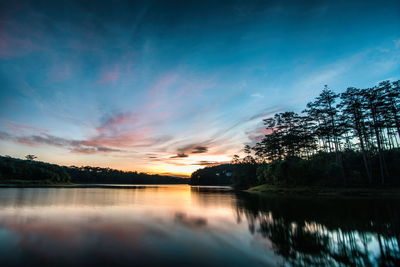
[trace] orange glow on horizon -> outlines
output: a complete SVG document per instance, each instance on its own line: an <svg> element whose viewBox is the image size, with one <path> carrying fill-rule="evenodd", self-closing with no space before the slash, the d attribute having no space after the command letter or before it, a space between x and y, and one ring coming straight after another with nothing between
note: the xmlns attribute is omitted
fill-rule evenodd
<svg viewBox="0 0 400 267"><path fill-rule="evenodd" d="M37 156L37 160L63 166L87 166L116 169L123 171L133 171L146 173L181 177L185 178L189 178L194 171L211 165L222 164L230 161L231 156L221 154L213 155L208 153L200 154L192 154L184 158L171 158L171 155L160 155L157 159L153 161L141 156L127 160L124 158L117 156L94 155L65 153L62 148L49 148L48 146L40 147L29 147L18 145L19 151L16 153L14 149L16 146L4 145L4 155L9 155L16 158L24 159L26 154L33 154Z"/></svg>

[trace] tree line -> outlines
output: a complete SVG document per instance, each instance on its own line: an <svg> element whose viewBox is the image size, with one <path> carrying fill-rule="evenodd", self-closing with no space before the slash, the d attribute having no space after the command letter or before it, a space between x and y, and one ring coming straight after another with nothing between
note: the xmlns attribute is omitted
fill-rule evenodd
<svg viewBox="0 0 400 267"><path fill-rule="evenodd" d="M109 168L105 168L86 166L79 167L75 166L60 166L55 164L51 164L33 160L37 157L33 155L27 155L25 160L14 158L7 156L0 156L0 183L14 183L17 181L25 181L28 183L91 183L118 184L183 184L187 183L188 179L169 176L147 174L133 171L122 171Z"/></svg>
<svg viewBox="0 0 400 267"><path fill-rule="evenodd" d="M71 179L70 175L66 171L63 167L53 164L37 161L33 161L36 157L32 155L27 155L26 160L19 159L6 156L0 156L0 182L4 183L5 182L15 183L17 181L24 181L32 183L69 183Z"/></svg>
<svg viewBox="0 0 400 267"><path fill-rule="evenodd" d="M64 167L66 171L71 177L71 182L76 183L94 183L117 184L186 184L189 179L153 174L149 174L140 172L132 171L123 171L109 168L105 168L88 166L76 167L78 166L73 166L69 167Z"/></svg>
<svg viewBox="0 0 400 267"><path fill-rule="evenodd" d="M220 165L199 169L192 173L191 178L189 182L190 185L230 185L233 183L232 176L233 172L233 168L232 164L224 164Z"/></svg>
<svg viewBox="0 0 400 267"><path fill-rule="evenodd" d="M241 187L263 183L308 184L349 185L355 184L370 185L399 183L400 167L400 153L399 149L400 129L400 81L383 81L376 86L364 89L360 89L352 87L348 88L342 93L336 93L326 86L316 98L307 104L305 109L300 113L290 111L278 113L271 117L264 119L263 123L267 134L253 146L247 145L243 148L246 155L242 160L236 154L231 162L236 166L233 175L234 183Z"/></svg>

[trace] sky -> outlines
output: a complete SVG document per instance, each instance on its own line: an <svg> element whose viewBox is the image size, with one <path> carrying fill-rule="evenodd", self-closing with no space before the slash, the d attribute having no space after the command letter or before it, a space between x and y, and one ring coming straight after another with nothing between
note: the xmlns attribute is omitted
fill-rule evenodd
<svg viewBox="0 0 400 267"><path fill-rule="evenodd" d="M63 165L112 167L116 169L168 174L187 175L199 168L212 164L230 161L234 154L242 155L243 144L253 143L264 134L261 120L278 112L289 111L301 112L307 103L317 96L326 83L333 91L340 92L351 86L361 88L375 86L379 81L400 79L400 1L375 1L314 1L310 0L274 1L210 1L206 0L158 1L51 1L0 0L0 154L22 158L28 154L35 154L39 160Z"/></svg>

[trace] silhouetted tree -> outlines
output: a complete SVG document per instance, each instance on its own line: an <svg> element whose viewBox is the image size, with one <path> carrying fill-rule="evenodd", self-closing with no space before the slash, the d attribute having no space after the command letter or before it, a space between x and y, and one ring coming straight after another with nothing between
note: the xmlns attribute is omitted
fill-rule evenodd
<svg viewBox="0 0 400 267"><path fill-rule="evenodd" d="M400 81L383 81L377 86L365 89L350 87L340 94L334 92L325 86L322 91L313 101L309 102L301 115L294 112L282 112L263 120L267 134L251 148L248 144L243 148L246 155L242 160L237 156L231 162L238 166L234 169L234 181L242 186L247 186L254 183L254 174L258 183L267 182L274 183L309 184L317 183L329 185L338 185L340 179L342 185L353 184L395 183L399 183L400 167L400 152L399 148L400 128Z"/></svg>
<svg viewBox="0 0 400 267"><path fill-rule="evenodd" d="M28 160L33 160L37 158L35 155L29 154L24 157Z"/></svg>

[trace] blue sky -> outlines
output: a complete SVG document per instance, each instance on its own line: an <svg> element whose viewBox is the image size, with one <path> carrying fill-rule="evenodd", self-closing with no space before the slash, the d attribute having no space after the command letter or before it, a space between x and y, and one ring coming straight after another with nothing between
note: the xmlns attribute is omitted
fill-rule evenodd
<svg viewBox="0 0 400 267"><path fill-rule="evenodd" d="M13 1L0 1L0 154L21 157L27 154L36 154L40 160L67 165L91 165L149 172L187 174L208 163L228 161L234 154L240 154L243 144L251 142L261 133L261 120L274 113L287 110L300 111L326 85L339 93L348 87L370 87L383 80L400 78L400 3L396 1L105 1Z"/></svg>

